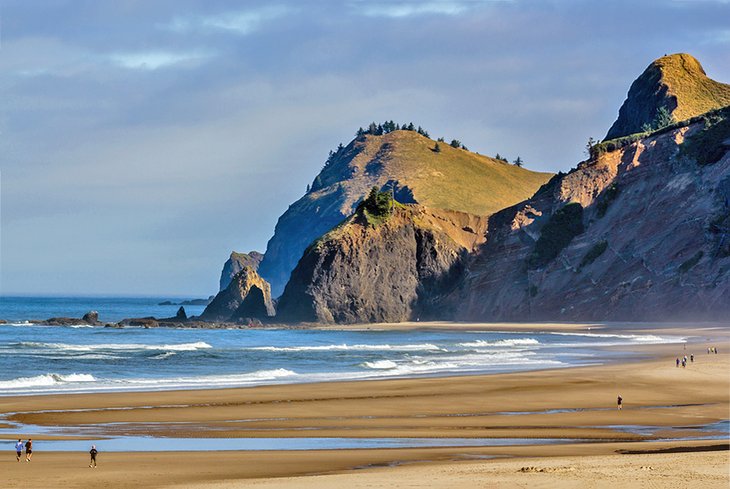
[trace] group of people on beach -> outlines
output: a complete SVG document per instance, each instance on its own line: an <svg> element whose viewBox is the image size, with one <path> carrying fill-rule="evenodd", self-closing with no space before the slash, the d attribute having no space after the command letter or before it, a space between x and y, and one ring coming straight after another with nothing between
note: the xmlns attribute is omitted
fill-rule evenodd
<svg viewBox="0 0 730 489"><path fill-rule="evenodd" d="M685 368L688 362L688 358L685 354L684 357L680 359L678 356L675 361L676 367L680 367L680 363L683 368ZM692 353L689 358L689 362L692 363L694 362L694 356Z"/></svg>
<svg viewBox="0 0 730 489"><path fill-rule="evenodd" d="M24 444L20 438L15 446L17 462L20 462L22 455L23 449L25 449L26 456L25 459L26 462L30 462L32 457L33 450L32 449L32 439L29 438Z"/></svg>
<svg viewBox="0 0 730 489"><path fill-rule="evenodd" d="M32 458L33 450L33 444L32 439L29 438L24 444L20 438L18 441L15 445L16 456L17 462L20 462L24 448L26 453L25 461L30 462ZM97 464L96 458L98 453L98 451L93 444L89 452L90 456L90 462L89 467L96 468Z"/></svg>
<svg viewBox="0 0 730 489"><path fill-rule="evenodd" d="M689 359L686 354L682 357L676 357L675 364L678 369L681 364L682 368L686 368L688 363L694 363L694 354L690 354ZM712 353L717 354L718 352L716 347L707 347L707 355ZM686 351L686 344L685 349Z"/></svg>

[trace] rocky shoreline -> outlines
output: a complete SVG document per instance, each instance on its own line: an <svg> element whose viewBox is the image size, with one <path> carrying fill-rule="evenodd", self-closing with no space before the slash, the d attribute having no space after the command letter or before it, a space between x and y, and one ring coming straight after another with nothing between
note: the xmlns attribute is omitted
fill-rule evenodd
<svg viewBox="0 0 730 489"><path fill-rule="evenodd" d="M157 318L152 316L136 318L126 318L116 322L107 322L99 321L98 311L90 311L80 318L64 317L54 317L42 320L32 319L27 321L30 325L53 326L87 326L111 328L139 327L146 328L176 328L209 329L245 329L265 326L260 320L252 319L235 322L227 321L211 321L201 320L197 316L187 317L184 307L180 307L176 316L168 318ZM11 321L0 319L0 324L7 324ZM284 326L276 324L277 327Z"/></svg>

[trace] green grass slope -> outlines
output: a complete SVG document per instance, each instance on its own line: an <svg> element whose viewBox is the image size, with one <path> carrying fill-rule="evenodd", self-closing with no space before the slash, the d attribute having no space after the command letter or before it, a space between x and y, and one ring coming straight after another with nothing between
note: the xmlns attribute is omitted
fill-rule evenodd
<svg viewBox="0 0 730 489"><path fill-rule="evenodd" d="M383 185L389 180L397 180L401 186L408 186L419 203L430 207L460 211L478 215L488 215L530 197L541 185L549 180L552 174L532 171L443 143L439 144L440 152L433 151L436 142L412 131L396 131L380 136L367 135L352 143L352 157L348 162L335 162L331 172L326 169L321 174L323 185L335 185L347 179L352 191L344 202L343 214L349 214L348 210L367 193L372 185Z"/></svg>

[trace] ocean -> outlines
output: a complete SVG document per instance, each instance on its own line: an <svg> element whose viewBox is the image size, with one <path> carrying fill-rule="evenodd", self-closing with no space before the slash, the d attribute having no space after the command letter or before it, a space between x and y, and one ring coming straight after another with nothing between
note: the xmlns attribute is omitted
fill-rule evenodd
<svg viewBox="0 0 730 489"><path fill-rule="evenodd" d="M157 306L164 298L121 299L85 298L60 299L26 298L4 298L0 303L0 317L13 322L0 326L0 395L210 388L273 384L505 372L595 364L629 357L631 353L607 347L655 343L681 343L685 338L643 334L574 333L547 331L538 333L430 330L417 331L264 329L107 328L83 326L36 326L24 321L55 316L79 316L91 309L99 311L102 322L137 316L172 316L179 306ZM191 307L190 314L199 314L203 307Z"/></svg>

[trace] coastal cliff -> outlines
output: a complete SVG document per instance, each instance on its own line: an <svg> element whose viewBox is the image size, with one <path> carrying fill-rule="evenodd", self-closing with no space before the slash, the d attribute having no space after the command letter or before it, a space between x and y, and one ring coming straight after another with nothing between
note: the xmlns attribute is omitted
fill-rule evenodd
<svg viewBox="0 0 730 489"><path fill-rule="evenodd" d="M271 283L273 296L277 296L282 292L302 254L312 242L352 215L357 205L373 186L392 190L397 200L404 203L419 203L430 208L449 209L477 215L486 215L530 197L552 174L534 172L442 142L437 142L416 131L410 130L396 130L383 134L362 133L346 146L341 146L332 154L303 197L291 205L279 219L259 269L261 276Z"/></svg>
<svg viewBox="0 0 730 489"><path fill-rule="evenodd" d="M730 108L677 127L670 127L617 148L605 143L594 148L593 156L566 175L557 176L530 199L490 216L486 241L469 265L459 292L450 297L458 320L640 320L721 319L730 314Z"/></svg>
<svg viewBox="0 0 730 489"><path fill-rule="evenodd" d="M279 303L277 320L306 321L328 323L393 322L439 317L440 312L433 307L438 298L455 284L463 271L464 262L469 252L482 242L486 224L485 218L460 212L430 209L422 206L393 203L391 209L386 206L381 216L374 217L365 206L360 206L356 213L341 225L323 236L308 248L294 270Z"/></svg>

